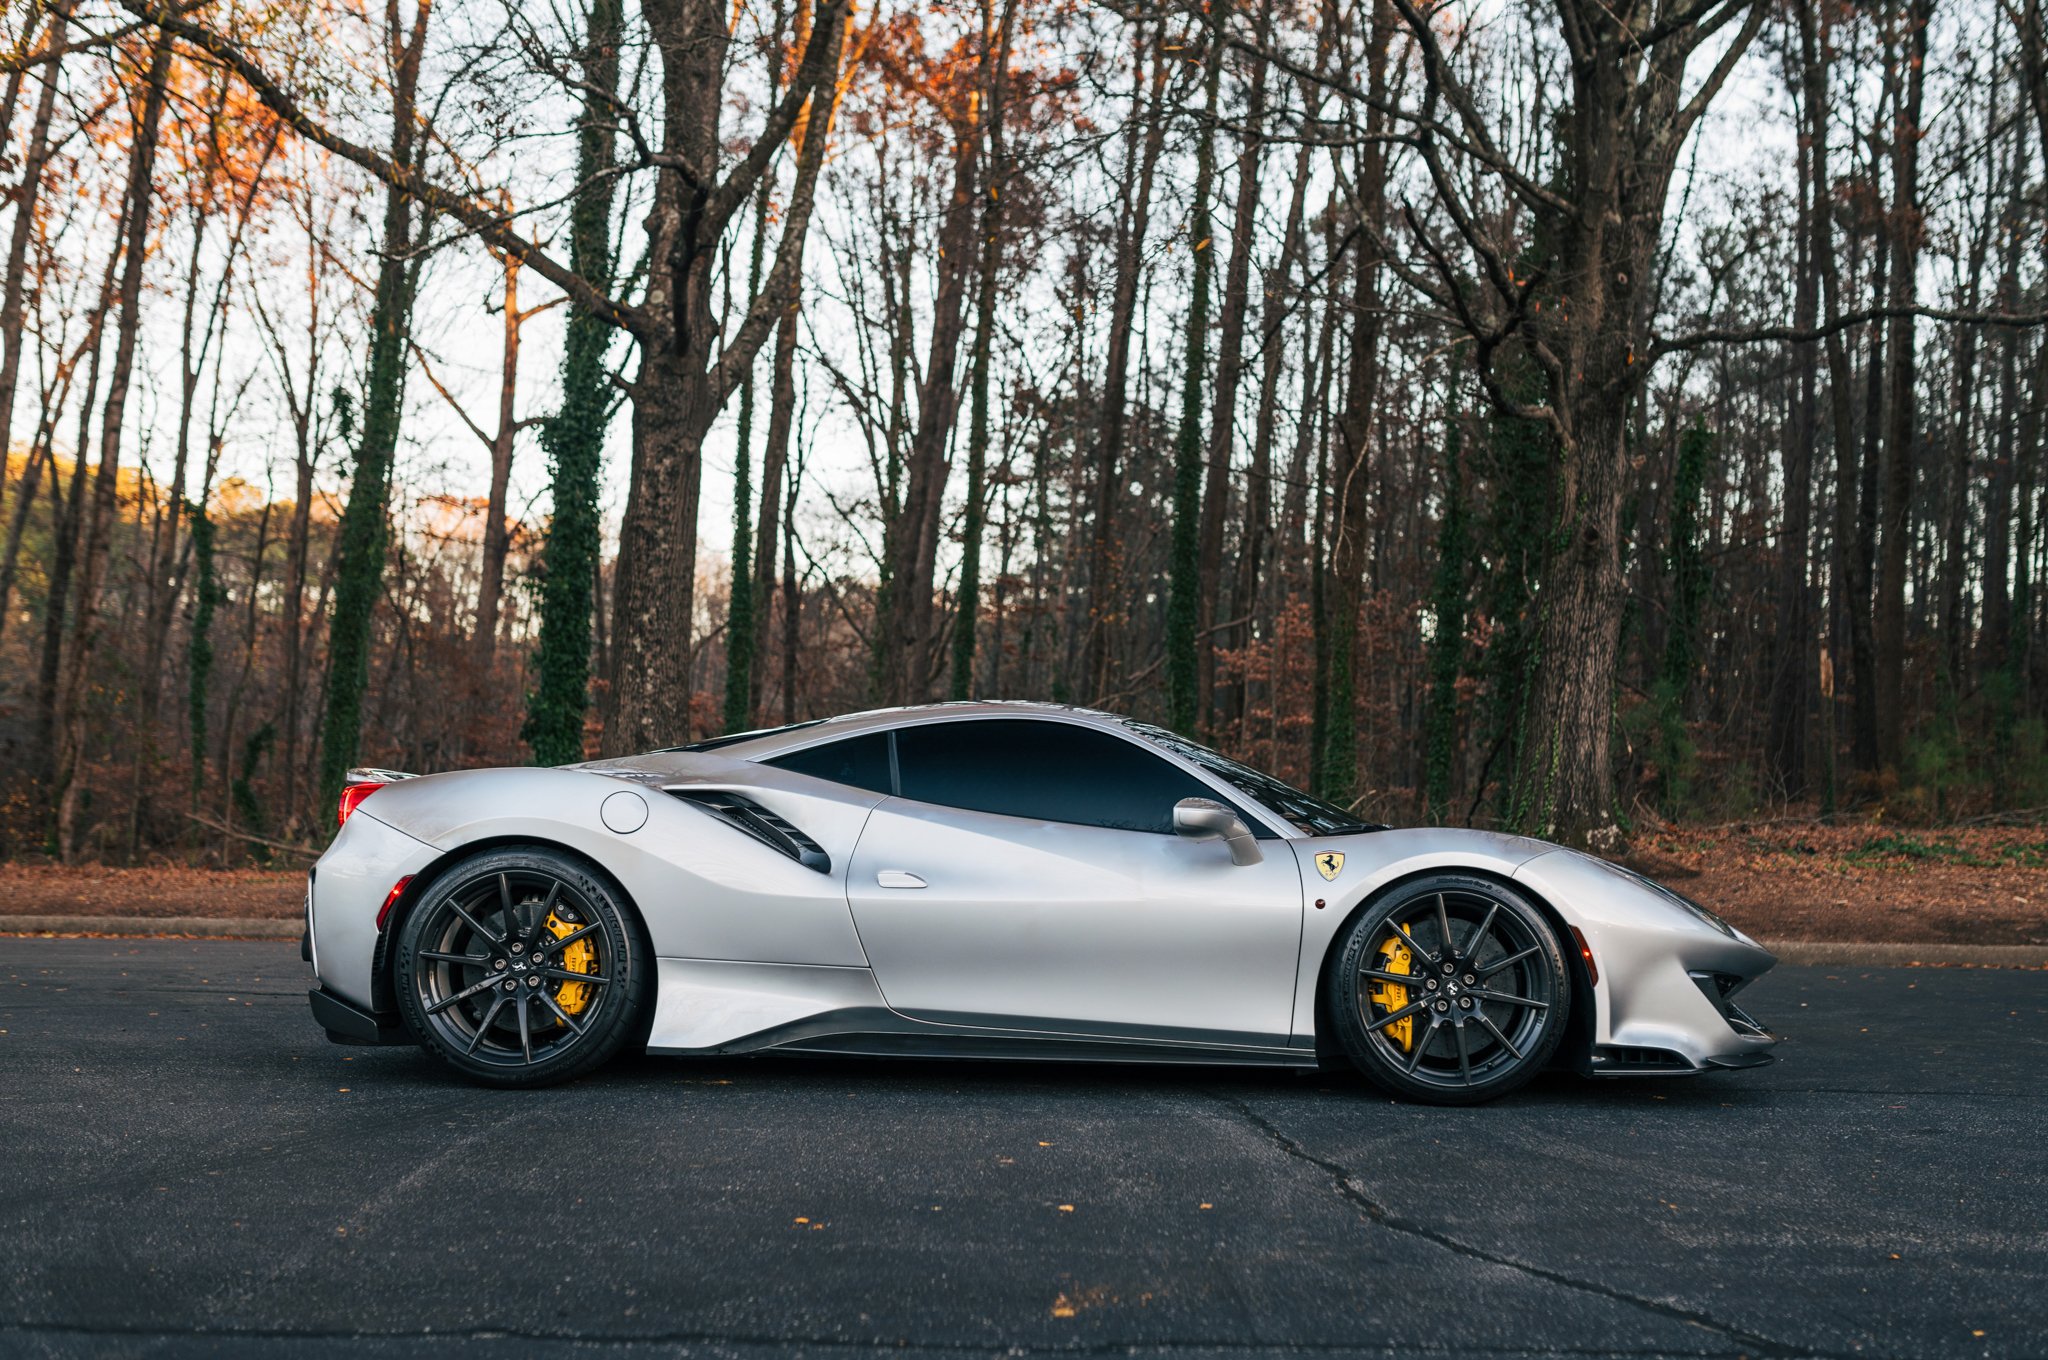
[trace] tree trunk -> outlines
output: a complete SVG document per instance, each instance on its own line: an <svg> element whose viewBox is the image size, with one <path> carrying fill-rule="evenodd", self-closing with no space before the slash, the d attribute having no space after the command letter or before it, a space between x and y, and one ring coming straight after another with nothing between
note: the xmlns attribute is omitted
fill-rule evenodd
<svg viewBox="0 0 2048 1360"><path fill-rule="evenodd" d="M645 301L633 322L641 356L633 384L633 460L615 573L602 750L610 756L688 740L692 732L690 658L703 440L799 286L802 248L837 99L847 8L837 0L820 4L791 93L801 99L800 119L755 143L744 166L716 186L691 181L679 166L715 164L721 152L722 75L729 36L725 11L712 0L654 0L646 10L663 66L666 144L673 163L659 170L648 220L650 271ZM781 137L792 136L799 148L795 178L769 279L732 336L718 325L711 306L719 236L728 217L744 205Z"/></svg>
<svg viewBox="0 0 2048 1360"><path fill-rule="evenodd" d="M1197 733L1200 665L1196 651L1202 611L1200 595L1204 577L1201 562L1203 468L1202 394L1207 378L1207 338L1214 256L1210 204L1214 188L1215 131L1228 11L1227 0L1212 0L1205 56L1204 104L1199 123L1189 239L1192 278L1186 328L1181 408L1175 443L1170 562L1167 595L1165 662L1170 726L1191 737Z"/></svg>
<svg viewBox="0 0 2048 1360"><path fill-rule="evenodd" d="M770 380L770 416L764 452L756 562L757 566L756 598L766 600L776 586L777 535L783 518L784 482L787 473L796 400L794 362L802 301L792 298L778 324ZM767 653L771 611L764 608L754 611L754 655ZM750 709L760 711L762 678L755 675L750 683Z"/></svg>
<svg viewBox="0 0 2048 1360"><path fill-rule="evenodd" d="M2014 616L2012 606L2012 525L2017 426L2021 423L2018 365L2022 334L2009 328L1999 333L1998 422L1985 511L1984 593L1981 638L1982 668L1987 675L2004 674L2012 648ZM1997 310L2009 313L2018 310L2020 299L2019 275L2029 157L2027 139L2019 135L2021 125L2016 121L2011 157L2008 202L2002 226L2005 239L1997 291Z"/></svg>
<svg viewBox="0 0 2048 1360"><path fill-rule="evenodd" d="M1867 598L1867 578L1855 547L1858 531L1858 463L1851 407L1853 376L1843 332L1831 328L1823 343L1828 369L1829 420L1834 452L1834 492L1828 626L1834 667L1860 650L1854 639L1867 631L1867 617L1859 603ZM1829 88L1820 0L1798 0L1802 100L1811 185L1810 259L1820 285L1826 323L1832 328L1841 311L1841 285L1835 252L1832 206L1834 190L1829 161ZM1828 785L1822 800L1831 810L1834 800L1833 694L1822 696L1829 709Z"/></svg>
<svg viewBox="0 0 2048 1360"><path fill-rule="evenodd" d="M518 306L519 259L509 254L502 256L504 287L500 385L496 430L490 445L491 473L482 543L482 557L476 617L471 639L475 670L480 683L489 684L497 642L505 568L509 550L508 492L519 423L516 416L517 379L523 322L527 319Z"/></svg>
<svg viewBox="0 0 2048 1360"><path fill-rule="evenodd" d="M1017 0L1005 0L993 34L988 33L990 0L984 0L983 99L988 112L985 120L988 167L983 177L980 231L981 246L975 316L975 337L970 365L970 417L967 490L961 570L952 641L950 697L959 701L973 697L981 580L980 566L985 517L990 375L997 295L1001 261L1002 199L1006 170L1003 157L1002 124L1011 28Z"/></svg>
<svg viewBox="0 0 2048 1360"><path fill-rule="evenodd" d="M614 323L587 306L574 305L566 324L560 365L561 407L541 430L549 458L553 510L542 551L536 677L522 732L537 765L559 765L583 759L602 535L598 498L604 439L612 403L607 360ZM623 0L590 0L582 49L576 59L585 90L578 113L576 190L569 221L570 267L602 291L610 291L615 271L611 233L617 131L611 103L617 92L624 17Z"/></svg>
<svg viewBox="0 0 2048 1360"><path fill-rule="evenodd" d="M44 170L50 154L50 131L60 78L56 61L37 68L40 86L18 185L10 196L14 216L10 234L3 291L0 291L0 457L4 457L12 427L14 397L19 378L28 291L27 248L33 235ZM5 614L6 598L0 594L0 616ZM57 29L54 40L62 41L64 31ZM23 502L33 500L33 491L29 488ZM0 483L4 483L5 467L0 464ZM8 145L0 136L0 149Z"/></svg>
<svg viewBox="0 0 2048 1360"><path fill-rule="evenodd" d="M1887 342L1885 449L1875 621L1878 753L1882 765L1895 768L1904 757L1905 606L1911 509L1915 477L1916 397L1916 319L1902 310L1916 306L1919 252L1924 233L1918 183L1926 63L1934 0L1901 0L1902 10L1909 3L1904 100L1891 130L1894 196L1889 225L1893 254L1888 304L1893 310Z"/></svg>
<svg viewBox="0 0 2048 1360"><path fill-rule="evenodd" d="M1132 139L1128 145L1113 272L1113 291L1090 503L1091 527L1087 577L1088 611L1079 692L1100 703L1110 695L1118 679L1111 672L1111 633L1122 620L1118 602L1121 549L1117 506L1121 496L1130 349L1155 172L1164 141L1163 99L1169 60L1155 40L1147 41L1141 22L1136 31L1137 75L1133 99ZM1144 56L1149 52L1155 60L1148 93L1143 79Z"/></svg>
<svg viewBox="0 0 2048 1360"><path fill-rule="evenodd" d="M1807 573L1810 551L1813 447L1817 439L1817 354L1814 342L1795 347L1796 390L1783 466L1785 506L1777 553L1766 753L1771 776L1781 797L1794 800L1805 793L1809 660L1812 626ZM1809 142L1801 159L1799 191L1800 215L1793 325L1805 331L1815 327L1819 303L1815 237L1831 229L1826 216L1825 186L1818 179L1816 149Z"/></svg>
<svg viewBox="0 0 2048 1360"><path fill-rule="evenodd" d="M319 763L321 803L334 804L359 750L363 699L370 672L373 617L382 586L389 535L388 514L391 481L402 417L415 267L412 257L412 198L394 187L385 193L381 254L370 326L370 350L356 463L337 543L336 589L329 628L327 689ZM417 0L409 35L397 30L395 9L386 39L391 53L391 163L411 167L415 162L418 129L415 98L432 0Z"/></svg>
<svg viewBox="0 0 2048 1360"><path fill-rule="evenodd" d="M1375 0L1367 53L1368 107L1365 145L1359 153L1355 183L1360 224L1353 253L1352 332L1345 396L1331 486L1329 566L1325 590L1328 668L1325 728L1319 737L1323 752L1324 796L1343 806L1360 796L1356 707L1359 626L1371 549L1371 438L1378 413L1384 315L1378 283L1383 254L1378 243L1384 217L1387 167L1384 112L1390 85L1388 66L1395 12L1388 0Z"/></svg>
<svg viewBox="0 0 2048 1360"><path fill-rule="evenodd" d="M1217 649L1237 642L1237 630L1223 629L1224 529L1228 507L1236 405L1243 372L1243 338L1248 312L1250 275L1260 191L1268 67L1263 51L1271 32L1272 0L1261 0L1256 38L1260 53L1252 56L1245 131L1240 143L1230 249L1220 318L1216 386L1209 434L1199 550L1199 666L1196 711L1205 730L1215 726ZM1239 545L1240 571L1236 586L1255 585L1257 568L1251 564L1260 548L1250 531L1253 520L1250 496L1270 497L1269 485L1246 485L1246 536ZM1252 608L1250 597L1233 589L1228 613L1243 614ZM1270 473L1270 442L1264 469L1254 468L1252 482ZM1268 304L1278 313L1282 303L1275 294ZM1260 507L1261 524L1269 504Z"/></svg>
<svg viewBox="0 0 2048 1360"><path fill-rule="evenodd" d="M748 364L741 388L735 443L734 504L726 644L727 656L723 718L725 732L743 731L750 723L758 682L755 672L760 652L756 613L767 614L768 595L756 588L754 555L756 544L753 523L752 440L756 385L754 364ZM756 192L754 223L749 256L747 300L750 307L761 287L773 177L766 174ZM783 8L778 0L767 55L767 70L771 95L780 95L784 60L782 48Z"/></svg>
<svg viewBox="0 0 2048 1360"><path fill-rule="evenodd" d="M972 250L978 206L976 190L981 129L957 130L951 193L939 236L938 280L922 380L917 391L917 422L907 461L904 499L889 542L893 557L875 629L877 700L887 704L917 703L927 698L932 658L930 647L937 540L949 471L948 447L957 420L959 397L955 377L964 324L966 279L980 253Z"/></svg>
<svg viewBox="0 0 2048 1360"><path fill-rule="evenodd" d="M83 770L86 757L85 690L98 640L100 591L114 526L121 438L139 331L142 278L146 261L154 184L154 167L172 52L170 35L159 32L153 45L143 104L134 122L124 218L123 270L118 299L116 342L100 436L99 463L81 532L75 611L57 699L54 796L57 848L65 863L75 863L80 847Z"/></svg>

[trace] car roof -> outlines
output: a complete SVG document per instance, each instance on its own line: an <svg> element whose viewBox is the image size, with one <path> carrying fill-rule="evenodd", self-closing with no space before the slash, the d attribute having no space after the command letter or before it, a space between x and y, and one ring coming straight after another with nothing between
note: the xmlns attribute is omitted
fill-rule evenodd
<svg viewBox="0 0 2048 1360"><path fill-rule="evenodd" d="M869 710L754 732L735 734L675 749L686 751L711 751L736 759L758 760L871 731L883 731L938 721L984 718L1025 718L1053 720L1106 729L1120 729L1126 720L1120 715L1075 706L1025 701L992 700L984 701L955 701Z"/></svg>

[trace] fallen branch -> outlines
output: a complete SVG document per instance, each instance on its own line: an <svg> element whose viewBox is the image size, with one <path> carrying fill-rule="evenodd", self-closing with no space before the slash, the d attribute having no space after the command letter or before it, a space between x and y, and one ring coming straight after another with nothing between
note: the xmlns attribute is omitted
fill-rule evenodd
<svg viewBox="0 0 2048 1360"><path fill-rule="evenodd" d="M219 833L272 849L304 857L310 860L317 860L321 852L302 845L283 842L237 829L202 815L187 811L184 815L190 820Z"/></svg>

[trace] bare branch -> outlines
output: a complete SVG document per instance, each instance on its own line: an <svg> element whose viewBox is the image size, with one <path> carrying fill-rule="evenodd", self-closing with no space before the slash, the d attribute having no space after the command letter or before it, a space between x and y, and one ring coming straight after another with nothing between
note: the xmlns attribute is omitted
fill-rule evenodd
<svg viewBox="0 0 2048 1360"><path fill-rule="evenodd" d="M1652 342L1650 359L1670 353L1682 352L1719 344L1810 343L1868 322L1912 317L1946 323L2016 329L2029 329L2048 325L2048 311L2018 313L1949 309L1917 305L1873 307L1843 314L1817 326L1802 328L1794 326L1719 327Z"/></svg>
<svg viewBox="0 0 2048 1360"><path fill-rule="evenodd" d="M383 183L433 211L455 219L488 244L515 256L588 310L626 331L637 331L645 321L639 310L621 303L545 251L536 241L513 230L511 217L476 201L471 195L449 189L427 178L412 166L396 165L375 151L339 135L313 117L254 60L224 36L165 10L152 10L140 0L120 0L125 9L208 56L240 77L272 112L303 137L363 169Z"/></svg>

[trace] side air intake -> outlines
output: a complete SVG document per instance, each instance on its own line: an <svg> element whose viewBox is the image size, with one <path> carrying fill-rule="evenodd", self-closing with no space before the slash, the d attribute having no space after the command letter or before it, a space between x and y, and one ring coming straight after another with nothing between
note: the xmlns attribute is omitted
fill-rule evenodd
<svg viewBox="0 0 2048 1360"><path fill-rule="evenodd" d="M663 790L682 801L701 807L710 815L741 831L800 864L821 874L830 874L831 858L820 845L791 823L746 796L731 791L671 788Z"/></svg>

